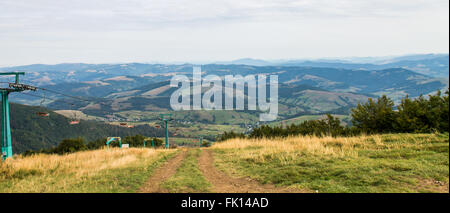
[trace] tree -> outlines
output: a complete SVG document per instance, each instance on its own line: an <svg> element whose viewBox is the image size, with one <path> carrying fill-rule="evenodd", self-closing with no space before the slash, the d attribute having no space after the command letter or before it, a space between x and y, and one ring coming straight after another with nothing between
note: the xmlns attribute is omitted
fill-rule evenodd
<svg viewBox="0 0 450 213"><path fill-rule="evenodd" d="M329 114L326 114L326 119L322 120L325 122L327 129L326 127L327 134L332 136L335 137L343 134L344 130L344 128L345 127L341 126L339 118L333 116Z"/></svg>
<svg viewBox="0 0 450 213"><path fill-rule="evenodd" d="M164 142L164 141L158 138L153 138L153 142L155 146L155 147L159 147L163 146ZM151 139L150 142L151 144Z"/></svg>
<svg viewBox="0 0 450 213"><path fill-rule="evenodd" d="M394 109L394 102L389 98L385 95L381 96L383 97L378 98L376 102L373 99L369 98L367 103L362 104L358 103L357 107L351 110L352 122L355 127L360 129L365 132L370 133L374 133L393 132L395 124L396 119L396 115Z"/></svg>
<svg viewBox="0 0 450 213"><path fill-rule="evenodd" d="M146 137L138 134L139 135L131 136L126 136L123 141L124 144L129 144L131 148L132 147L142 147L145 139L146 139Z"/></svg>
<svg viewBox="0 0 450 213"><path fill-rule="evenodd" d="M98 139L94 141L92 141L87 144L87 148L90 150L93 150L98 149L104 146L105 146L107 139L105 138L101 138L103 139Z"/></svg>
<svg viewBox="0 0 450 213"><path fill-rule="evenodd" d="M80 137L77 138L73 139L65 139L58 145L54 151L59 154L73 153L74 152L80 151L87 150L84 140Z"/></svg>
<svg viewBox="0 0 450 213"><path fill-rule="evenodd" d="M396 123L396 127L398 131L403 132L435 132L433 131L448 132L449 130L449 120L448 116L449 108L448 89L445 94L447 96L441 96L441 92L439 91L434 95L429 95L428 100L421 96L416 99L412 100L407 96L403 99L398 107L398 114Z"/></svg>

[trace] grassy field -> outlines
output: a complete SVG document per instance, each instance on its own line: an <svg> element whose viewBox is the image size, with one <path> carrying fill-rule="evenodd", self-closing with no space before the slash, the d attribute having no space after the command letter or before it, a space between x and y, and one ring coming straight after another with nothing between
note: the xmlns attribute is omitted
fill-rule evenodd
<svg viewBox="0 0 450 213"><path fill-rule="evenodd" d="M211 186L209 182L205 179L202 173L198 167L198 158L200 154L200 149L189 149L188 153L186 158L181 165L177 170L176 174L164 182L163 181L162 186L170 191L168 192L208 192L209 187Z"/></svg>
<svg viewBox="0 0 450 213"><path fill-rule="evenodd" d="M449 192L449 138L448 134L392 134L354 137L349 138L315 137L292 137L284 139L263 139L259 140L241 139L234 139L219 143L215 143L212 147L215 153L215 164L221 170L233 176L248 176L264 183L271 183L281 186L296 187L321 192Z"/></svg>
<svg viewBox="0 0 450 213"><path fill-rule="evenodd" d="M100 121L105 120L101 117L95 116L90 115L90 116L85 114L81 111L77 110L55 110L54 112L62 115L71 119L84 120L93 120Z"/></svg>
<svg viewBox="0 0 450 213"><path fill-rule="evenodd" d="M87 151L64 155L49 155L41 154L28 157L16 156L14 159L8 160L4 163L0 163L0 192L135 192L148 178L152 173L152 171L174 155L177 150L170 150L138 148L122 149L114 148L91 151Z"/></svg>
<svg viewBox="0 0 450 213"><path fill-rule="evenodd" d="M183 153L183 157L174 168L170 176L158 180L160 186L170 192L209 192L214 189L229 188L234 184L222 185L223 181L212 183L207 180L228 180L239 177L241 186L252 184L247 177L265 184L282 188L295 188L304 192L449 192L449 138L448 134L392 134L350 137L311 137L301 136L273 139L233 139L223 142L215 143L211 148L168 149L131 148L127 149L114 148L80 152L64 155L50 155L42 154L25 157L17 156L0 164L0 192L137 192L158 168L167 169L169 164L164 163L179 153ZM210 174L204 170L205 154L212 150L214 154L205 162L213 162L217 168L229 176L223 177L218 174Z"/></svg>

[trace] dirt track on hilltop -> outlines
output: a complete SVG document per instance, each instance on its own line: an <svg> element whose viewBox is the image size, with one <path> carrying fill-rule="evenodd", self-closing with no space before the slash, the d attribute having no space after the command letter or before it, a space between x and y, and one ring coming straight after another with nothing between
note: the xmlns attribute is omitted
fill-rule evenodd
<svg viewBox="0 0 450 213"><path fill-rule="evenodd" d="M212 151L208 149L202 149L202 152L200 156L198 161L200 169L205 177L212 185L211 191L218 193L304 193L308 191L291 188L277 187L272 184L262 184L256 181L249 178L238 178L230 177L217 169L214 165L214 159Z"/></svg>
<svg viewBox="0 0 450 213"><path fill-rule="evenodd" d="M160 167L156 169L152 175L146 182L138 191L138 192L143 193L168 193L168 190L161 187L161 183L163 182L175 174L177 169L181 164L185 158L187 154L187 150L182 150L179 154L165 163Z"/></svg>

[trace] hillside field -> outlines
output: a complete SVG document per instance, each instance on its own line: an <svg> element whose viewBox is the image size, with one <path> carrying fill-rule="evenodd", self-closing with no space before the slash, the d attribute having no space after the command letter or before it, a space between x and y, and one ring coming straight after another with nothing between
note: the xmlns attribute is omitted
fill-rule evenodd
<svg viewBox="0 0 450 213"><path fill-rule="evenodd" d="M4 163L0 164L0 192L6 192L23 193L30 192L34 193L49 192L68 192L72 193L79 192L83 193L98 192L134 192L145 182L152 171L163 163L169 158L173 156L176 150L172 150L136 148L124 149L114 148L80 152L66 155L51 155L41 154L28 157L14 156L14 159L9 159Z"/></svg>
<svg viewBox="0 0 450 213"><path fill-rule="evenodd" d="M115 148L86 151L63 155L53 155L41 154L25 157L18 155L0 164L0 192L187 192L307 192L311 193L336 192L352 193L357 192L399 192L403 193L430 192L449 193L449 134L444 134L391 134L351 137L312 137L302 136L274 139L233 139L216 143L212 147L166 149L138 148L121 149Z"/></svg>
<svg viewBox="0 0 450 213"><path fill-rule="evenodd" d="M339 138L325 137L321 138L311 137L294 137L283 139L261 139L257 140L241 139L234 139L212 145L216 155L216 165L225 172L234 176L247 176L264 183L270 183L281 186L309 189L318 192L445 192L449 193L449 133L440 135L430 134L393 134Z"/></svg>

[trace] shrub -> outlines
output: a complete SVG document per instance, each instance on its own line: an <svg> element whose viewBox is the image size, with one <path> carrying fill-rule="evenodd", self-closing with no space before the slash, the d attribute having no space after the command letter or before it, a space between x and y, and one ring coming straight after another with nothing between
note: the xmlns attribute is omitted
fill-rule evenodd
<svg viewBox="0 0 450 213"><path fill-rule="evenodd" d="M99 149L104 146L105 146L107 139L105 138L101 139L98 139L94 141L89 142L87 145L87 149L92 150Z"/></svg>
<svg viewBox="0 0 450 213"><path fill-rule="evenodd" d="M78 137L79 138L71 139L65 139L58 145L54 151L56 152L54 153L62 154L71 153L79 151L87 150L87 146L86 146L84 141L82 138Z"/></svg>

